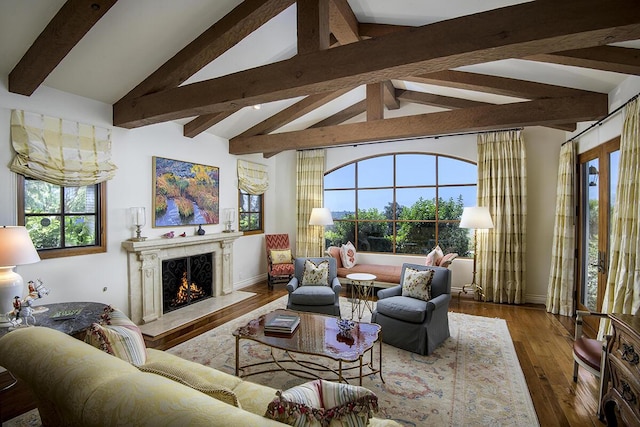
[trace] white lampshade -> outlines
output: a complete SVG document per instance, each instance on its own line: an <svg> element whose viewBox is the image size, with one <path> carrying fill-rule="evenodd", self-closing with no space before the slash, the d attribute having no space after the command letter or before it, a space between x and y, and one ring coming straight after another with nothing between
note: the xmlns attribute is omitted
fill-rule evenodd
<svg viewBox="0 0 640 427"><path fill-rule="evenodd" d="M459 226L460 228L479 229L490 229L494 227L488 207L464 207L461 219Z"/></svg>
<svg viewBox="0 0 640 427"><path fill-rule="evenodd" d="M0 228L0 327L9 326L9 322L5 320L4 315L13 310L13 305L14 297L23 297L24 289L24 283L22 277L13 270L14 266L33 263L40 261L38 254L25 227L19 226L4 226Z"/></svg>
<svg viewBox="0 0 640 427"><path fill-rule="evenodd" d="M312 211L309 222L309 225L320 226L333 225L332 214L328 208L313 208Z"/></svg>

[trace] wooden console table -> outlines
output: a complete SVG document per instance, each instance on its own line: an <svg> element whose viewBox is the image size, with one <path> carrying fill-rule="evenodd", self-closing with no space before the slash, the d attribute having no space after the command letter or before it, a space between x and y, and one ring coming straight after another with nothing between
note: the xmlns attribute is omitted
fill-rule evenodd
<svg viewBox="0 0 640 427"><path fill-rule="evenodd" d="M624 424L630 426L640 425L640 316L624 314L609 314L614 332L607 349L607 369L611 384L610 388L603 398L602 405L608 426L617 426L619 416Z"/></svg>

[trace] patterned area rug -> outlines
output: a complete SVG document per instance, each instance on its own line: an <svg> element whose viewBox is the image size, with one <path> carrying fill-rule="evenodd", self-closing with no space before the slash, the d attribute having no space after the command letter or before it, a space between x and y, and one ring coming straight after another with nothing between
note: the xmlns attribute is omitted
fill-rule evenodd
<svg viewBox="0 0 640 427"><path fill-rule="evenodd" d="M383 384L377 374L364 378L363 385L376 393L379 399L380 410L376 417L393 419L406 426L452 426L475 425L529 426L539 425L535 411L506 323L503 319L489 318L449 312L451 337L430 356L421 356L383 344ZM264 313L286 306L286 296L248 314L168 350L170 353L234 374L235 370L235 341L232 331ZM250 376L248 380L276 388L285 389L307 381L283 372ZM242 362L270 360L269 348L247 340L241 340ZM351 303L343 298L341 309L344 317L351 314ZM367 312L361 321L369 321L371 315Z"/></svg>
<svg viewBox="0 0 640 427"><path fill-rule="evenodd" d="M376 417L393 419L405 426L468 426L472 425L535 426L539 424L532 402L506 323L503 319L489 318L449 312L451 337L430 356L421 356L383 344L383 384L377 374L364 378L363 385L376 393L379 399L380 410ZM233 374L235 369L235 340L231 332L252 319L286 305L286 296L252 312L166 351L185 358ZM307 381L282 372L250 376L249 380L276 388L285 389ZM243 364L250 360L269 360L269 350L261 345L243 339L241 348ZM3 426L40 426L37 409L3 424ZM351 314L351 303L344 298L341 307L344 316ZM362 321L369 321L370 315L366 312Z"/></svg>

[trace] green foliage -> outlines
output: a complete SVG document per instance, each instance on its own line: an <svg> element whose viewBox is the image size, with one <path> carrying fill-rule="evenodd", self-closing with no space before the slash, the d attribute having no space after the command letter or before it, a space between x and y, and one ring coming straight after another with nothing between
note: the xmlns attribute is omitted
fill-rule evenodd
<svg viewBox="0 0 640 427"><path fill-rule="evenodd" d="M25 225L36 248L41 249L63 248L63 232L64 234L64 247L92 245L96 244L96 237L97 203L96 198L97 186L67 187L62 187L37 180L25 179ZM64 224L61 222L64 211ZM60 203L64 203L64 208Z"/></svg>
<svg viewBox="0 0 640 427"><path fill-rule="evenodd" d="M339 246L349 241L356 245L357 250L377 252L394 252L394 244L396 253L419 254L426 254L439 244L445 253L456 252L463 256L470 256L469 248L470 240L468 230L459 228L458 224L463 210L463 199L461 195L456 199L450 198L449 200L439 199L437 207L438 215L436 219L436 201L420 198L411 206L394 205L390 202L381 213L375 208L358 211L357 222L355 214L350 213L335 221L333 226L325 229L326 246ZM398 218L395 222L395 243L394 240L394 209ZM436 242L436 226L438 226L438 237ZM356 222L357 224L357 240L356 237Z"/></svg>

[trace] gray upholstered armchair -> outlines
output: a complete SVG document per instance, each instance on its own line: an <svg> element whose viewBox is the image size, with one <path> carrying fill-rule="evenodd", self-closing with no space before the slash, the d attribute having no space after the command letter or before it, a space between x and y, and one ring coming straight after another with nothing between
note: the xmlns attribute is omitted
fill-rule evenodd
<svg viewBox="0 0 640 427"><path fill-rule="evenodd" d="M341 285L337 276L337 264L335 258L302 258L300 257L295 259L295 271L294 276L289 282L286 287L289 294L287 305L287 309L340 316L340 309L339 296L341 289ZM329 261L328 280L329 286L315 285L306 285L302 286L305 264L307 259L317 264L323 261Z"/></svg>
<svg viewBox="0 0 640 427"><path fill-rule="evenodd" d="M378 299L377 306L372 315L372 321L381 325L382 329L382 341L393 346L423 355L432 353L434 349L450 336L448 317L448 309L451 296L451 272L448 268L404 263L402 269L400 285L390 288L381 290L377 293ZM428 301L401 295L407 266L419 270L434 270L434 274L431 284L431 299Z"/></svg>

